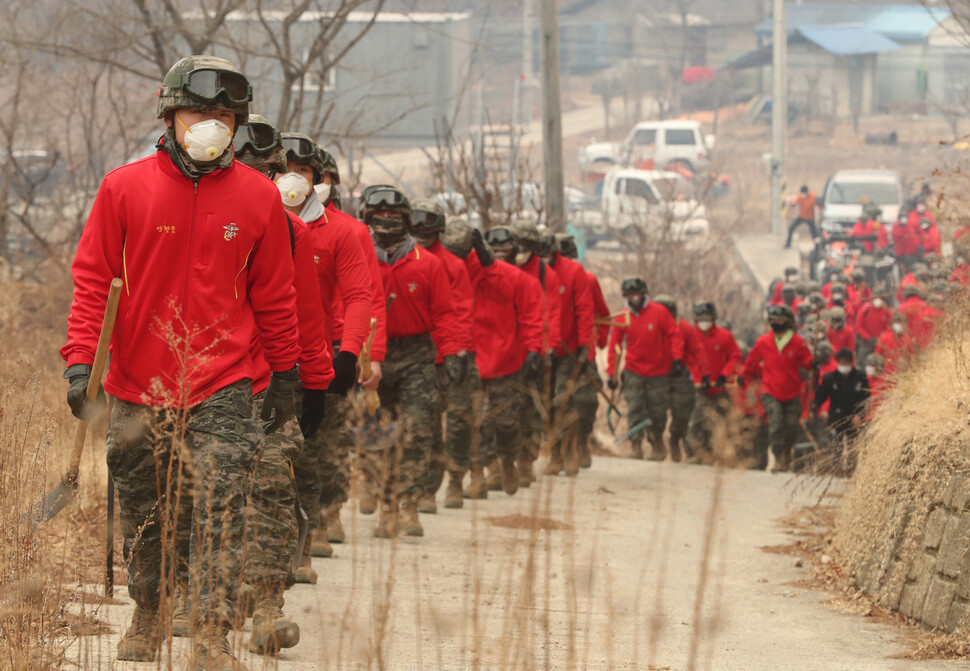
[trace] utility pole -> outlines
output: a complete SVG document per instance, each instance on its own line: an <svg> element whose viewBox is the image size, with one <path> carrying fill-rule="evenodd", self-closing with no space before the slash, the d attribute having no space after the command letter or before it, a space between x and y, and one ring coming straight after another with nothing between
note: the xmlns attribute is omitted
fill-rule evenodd
<svg viewBox="0 0 970 671"><path fill-rule="evenodd" d="M787 86L788 82L787 51L787 31L784 0L774 0L773 19L773 78L772 101L772 149L771 172L771 230L774 235L782 235L785 230L784 212L782 200L787 186L786 165L788 122Z"/></svg>
<svg viewBox="0 0 970 671"><path fill-rule="evenodd" d="M522 68L519 83L520 91L518 116L514 122L527 126L532 119L532 104L531 106L533 82L533 22L535 14L534 0L523 0L523 23L522 46L523 51Z"/></svg>
<svg viewBox="0 0 970 671"><path fill-rule="evenodd" d="M546 222L550 229L559 232L565 232L564 183L562 156L562 129L559 66L559 48L556 0L539 0L542 95L543 102L542 109L543 159L544 164L545 188Z"/></svg>

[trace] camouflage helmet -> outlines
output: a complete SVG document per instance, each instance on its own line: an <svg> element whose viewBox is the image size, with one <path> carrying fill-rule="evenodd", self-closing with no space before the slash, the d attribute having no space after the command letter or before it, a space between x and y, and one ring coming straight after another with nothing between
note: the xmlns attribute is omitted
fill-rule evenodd
<svg viewBox="0 0 970 671"><path fill-rule="evenodd" d="M677 317L677 305L675 300L671 296L664 294L659 294L654 297L654 302L664 306L676 320Z"/></svg>
<svg viewBox="0 0 970 671"><path fill-rule="evenodd" d="M487 244L494 249L507 249L515 247L515 241L507 227L498 226L490 229L484 234L484 239Z"/></svg>
<svg viewBox="0 0 970 671"><path fill-rule="evenodd" d="M767 316L769 321L773 320L784 320L793 327L795 324L795 316L791 308L787 305L769 305L767 309Z"/></svg>
<svg viewBox="0 0 970 671"><path fill-rule="evenodd" d="M458 257L465 258L471 250L473 242L473 229L466 218L458 216L449 216L446 221L440 241L443 246Z"/></svg>
<svg viewBox="0 0 970 671"><path fill-rule="evenodd" d="M865 361L865 365L874 367L878 372L883 372L885 365L885 360L884 356L880 354L873 353L868 355Z"/></svg>
<svg viewBox="0 0 970 671"><path fill-rule="evenodd" d="M286 172L287 165L285 152L280 141L280 135L276 128L264 117L258 114L250 113L247 122L236 131L233 138L233 145L236 160L251 167L267 165L277 173Z"/></svg>
<svg viewBox="0 0 970 671"><path fill-rule="evenodd" d="M511 234L517 243L528 242L534 244L538 244L540 240L539 231L535 223L527 219L515 219L509 228Z"/></svg>
<svg viewBox="0 0 970 671"><path fill-rule="evenodd" d="M411 202L412 216L412 227L414 228L440 232L444 231L446 224L444 210L438 202L430 198L417 198Z"/></svg>
<svg viewBox="0 0 970 671"><path fill-rule="evenodd" d="M340 176L338 167L335 159L330 152L321 148L324 155L323 160L323 174L329 174L331 177L331 185L340 185Z"/></svg>
<svg viewBox="0 0 970 671"><path fill-rule="evenodd" d="M574 235L559 233L555 235L557 243L558 251L564 256L571 259L578 259L578 249Z"/></svg>
<svg viewBox="0 0 970 671"><path fill-rule="evenodd" d="M817 355L821 358L826 358L831 357L834 353L834 349L832 345L829 341L825 339L820 339L817 345Z"/></svg>
<svg viewBox="0 0 970 671"><path fill-rule="evenodd" d="M160 120L169 112L180 109L225 109L235 113L237 125L246 123L252 98L252 86L243 74L225 58L208 55L194 55L183 58L174 64L165 76L158 92L156 115Z"/></svg>
<svg viewBox="0 0 970 671"><path fill-rule="evenodd" d="M407 224L410 225L412 214L412 210L408 199L400 190L393 186L384 184L368 186L362 193L358 210L360 219L366 222L375 212L384 211L399 212L403 214Z"/></svg>
<svg viewBox="0 0 970 671"><path fill-rule="evenodd" d="M717 314L716 307L714 303L710 301L701 301L703 302L698 302L693 305L692 309L695 319L699 319L703 317L708 317L712 319L717 319Z"/></svg>
<svg viewBox="0 0 970 671"><path fill-rule="evenodd" d="M840 320L844 323L846 319L846 312L844 308L839 306L835 306L828 311L827 317L829 321L836 320Z"/></svg>
<svg viewBox="0 0 970 671"><path fill-rule="evenodd" d="M640 276L623 280L621 287L621 292L624 297L629 295L648 292L648 288L646 283Z"/></svg>
<svg viewBox="0 0 970 671"><path fill-rule="evenodd" d="M901 289L902 296L905 298L914 297L912 296L921 297L922 295L922 290L920 286L913 284L904 284Z"/></svg>
<svg viewBox="0 0 970 671"><path fill-rule="evenodd" d="M535 253L541 257L550 256L557 252L557 243L555 234L550 229L542 229L539 233L539 240L535 248Z"/></svg>
<svg viewBox="0 0 970 671"><path fill-rule="evenodd" d="M302 133L294 132L283 132L281 136L281 142L286 154L286 161L310 166L314 174L313 185L321 183L325 166L325 157L330 155L308 136Z"/></svg>

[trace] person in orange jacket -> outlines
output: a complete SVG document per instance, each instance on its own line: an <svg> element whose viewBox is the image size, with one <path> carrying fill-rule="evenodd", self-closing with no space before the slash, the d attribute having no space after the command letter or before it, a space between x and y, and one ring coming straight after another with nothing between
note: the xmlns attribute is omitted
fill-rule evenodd
<svg viewBox="0 0 970 671"><path fill-rule="evenodd" d="M663 461L668 453L662 439L667 422L667 412L670 406L670 377L681 375L685 369L684 360L684 344L680 329L667 309L658 303L648 300L648 286L641 277L623 280L621 290L627 301L628 310L614 321L608 352L608 384L612 390L618 387L614 373L618 365L617 352L626 343L626 350L622 375L623 394L627 402L627 414L633 458L643 459L642 442L645 433L651 446L650 461Z"/></svg>
<svg viewBox="0 0 970 671"><path fill-rule="evenodd" d="M397 439L379 446L378 461L368 460L368 478L380 478L382 497L380 517L374 536L393 539L400 527L408 536L423 536L424 531L419 519L418 502L424 491L432 434L431 425L439 413L434 364L436 353L442 353L449 384L461 384L468 372L468 351L463 349L462 328L457 318L446 271L437 257L420 247L409 233L413 212L408 199L396 187L377 185L367 188L362 195L364 220L371 228L388 298L387 319L388 349L379 389L383 407L398 424Z"/></svg>

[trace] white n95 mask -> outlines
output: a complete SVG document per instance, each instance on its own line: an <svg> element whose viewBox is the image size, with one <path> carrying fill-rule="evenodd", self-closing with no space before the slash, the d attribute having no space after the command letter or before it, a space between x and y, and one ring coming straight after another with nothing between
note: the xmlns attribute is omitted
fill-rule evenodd
<svg viewBox="0 0 970 671"><path fill-rule="evenodd" d="M288 172L276 178L276 183L281 195L284 205L291 207L295 207L303 203L310 192L312 188L310 181L300 174L293 172Z"/></svg>
<svg viewBox="0 0 970 671"><path fill-rule="evenodd" d="M212 119L203 121L187 126L179 119L185 130L183 147L190 158L195 162L206 163L217 160L229 146L232 140L233 132L227 125L218 120Z"/></svg>

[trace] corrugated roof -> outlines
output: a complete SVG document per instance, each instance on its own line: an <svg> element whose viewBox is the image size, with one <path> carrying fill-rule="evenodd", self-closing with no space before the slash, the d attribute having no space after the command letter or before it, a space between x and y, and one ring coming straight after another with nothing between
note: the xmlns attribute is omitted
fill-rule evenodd
<svg viewBox="0 0 970 671"><path fill-rule="evenodd" d="M808 26L840 24L859 24L869 30L898 41L922 41L945 19L952 13L947 8L930 8L922 6L888 5L852 5L823 3L821 4L786 4L786 23L790 30ZM771 19L766 19L754 29L757 34L768 35L772 33L773 25Z"/></svg>
<svg viewBox="0 0 970 671"><path fill-rule="evenodd" d="M809 41L813 43L835 55L842 56L870 54L896 50L902 48L899 44L877 32L868 29L859 25L812 25L802 27L796 31Z"/></svg>
<svg viewBox="0 0 970 671"><path fill-rule="evenodd" d="M789 46L807 41L836 56L852 56L879 53L900 49L900 45L886 37L860 26L860 25L842 25L805 26L790 32L788 38ZM724 66L724 68L741 69L771 65L773 45L769 43L745 54Z"/></svg>

